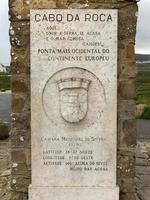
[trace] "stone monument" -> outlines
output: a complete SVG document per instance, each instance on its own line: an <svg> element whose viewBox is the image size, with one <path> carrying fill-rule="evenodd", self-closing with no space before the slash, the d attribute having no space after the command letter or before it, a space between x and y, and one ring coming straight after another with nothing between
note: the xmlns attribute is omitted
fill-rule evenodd
<svg viewBox="0 0 150 200"><path fill-rule="evenodd" d="M117 120L117 31L117 10L113 9L98 9L92 10L88 9L62 10L47 9L35 10L31 10L31 136L32 144L31 148L32 158L32 182L29 189L29 200L46 200L50 199L57 200L71 199L78 200L82 199L91 200L119 200L119 190L116 184L116 166L117 132L116 128Z"/></svg>

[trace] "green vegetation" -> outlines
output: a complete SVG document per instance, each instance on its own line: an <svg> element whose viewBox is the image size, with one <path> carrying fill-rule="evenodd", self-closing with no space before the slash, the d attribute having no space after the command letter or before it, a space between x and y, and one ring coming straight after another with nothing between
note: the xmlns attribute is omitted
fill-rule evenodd
<svg viewBox="0 0 150 200"><path fill-rule="evenodd" d="M136 64L139 72L150 72L150 63L138 63Z"/></svg>
<svg viewBox="0 0 150 200"><path fill-rule="evenodd" d="M136 101L137 99L137 104L148 104L146 105L150 106L150 72L140 72L137 77L137 97Z"/></svg>
<svg viewBox="0 0 150 200"><path fill-rule="evenodd" d="M144 111L140 117L137 118L141 119L150 119L150 107L146 107L144 110Z"/></svg>
<svg viewBox="0 0 150 200"><path fill-rule="evenodd" d="M0 73L0 89L1 91L6 90L10 90L10 75L9 75L6 73Z"/></svg>
<svg viewBox="0 0 150 200"><path fill-rule="evenodd" d="M7 72L0 72L0 75L9 75L9 73Z"/></svg>
<svg viewBox="0 0 150 200"><path fill-rule="evenodd" d="M140 117L140 118L145 119L150 119L150 64L148 63L144 63L146 64L137 64L138 70L137 80L136 82L137 88L137 92L136 103L139 104L146 104L147 106L144 111L144 112Z"/></svg>

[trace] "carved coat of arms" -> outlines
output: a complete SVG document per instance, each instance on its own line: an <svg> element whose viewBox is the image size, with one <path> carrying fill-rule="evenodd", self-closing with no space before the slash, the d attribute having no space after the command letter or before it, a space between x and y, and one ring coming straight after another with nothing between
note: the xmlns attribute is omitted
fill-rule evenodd
<svg viewBox="0 0 150 200"><path fill-rule="evenodd" d="M85 118L88 108L88 92L89 86L91 81L83 78L79 78L71 77L73 78L61 79L57 82L59 91L60 113L63 119L68 122L73 123L78 122Z"/></svg>

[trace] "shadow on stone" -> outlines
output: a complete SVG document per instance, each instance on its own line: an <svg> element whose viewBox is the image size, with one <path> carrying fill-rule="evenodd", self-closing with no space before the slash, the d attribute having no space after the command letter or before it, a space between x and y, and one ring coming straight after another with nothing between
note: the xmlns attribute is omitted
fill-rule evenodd
<svg viewBox="0 0 150 200"><path fill-rule="evenodd" d="M3 140L8 138L9 137L9 133L10 127L9 123L4 122L0 121L0 140Z"/></svg>

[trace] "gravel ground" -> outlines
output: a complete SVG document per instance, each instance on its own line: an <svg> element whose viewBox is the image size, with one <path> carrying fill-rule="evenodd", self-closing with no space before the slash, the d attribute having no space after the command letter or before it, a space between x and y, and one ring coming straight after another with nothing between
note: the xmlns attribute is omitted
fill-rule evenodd
<svg viewBox="0 0 150 200"><path fill-rule="evenodd" d="M137 135L138 139L150 140L150 120L145 120L139 119L141 120L137 120Z"/></svg>
<svg viewBox="0 0 150 200"><path fill-rule="evenodd" d="M148 141L139 141L137 145L136 162L136 179L135 177L136 184L137 196L137 200L150 200L150 141L146 140Z"/></svg>

